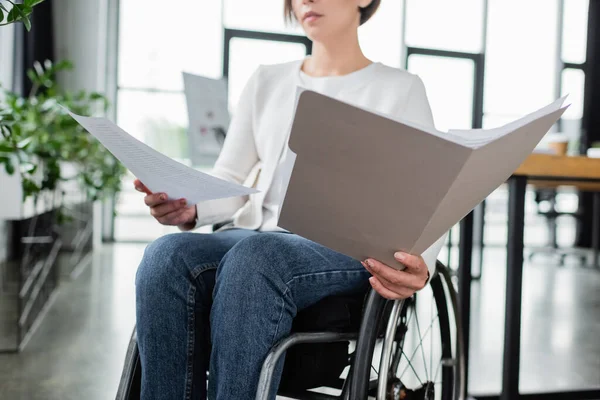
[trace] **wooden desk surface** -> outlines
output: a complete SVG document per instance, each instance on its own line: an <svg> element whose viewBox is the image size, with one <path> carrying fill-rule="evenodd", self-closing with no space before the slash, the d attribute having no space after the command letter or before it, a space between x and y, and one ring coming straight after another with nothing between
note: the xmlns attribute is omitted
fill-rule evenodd
<svg viewBox="0 0 600 400"><path fill-rule="evenodd" d="M596 192L600 192L600 183L589 182L573 181L539 180L534 180L529 183L536 189L554 189L567 186L570 187L574 187L582 191Z"/></svg>
<svg viewBox="0 0 600 400"><path fill-rule="evenodd" d="M549 177L572 178L576 180L577 178L594 179L600 180L600 158L591 158L584 156L563 156L544 154L531 154L512 175L520 175L540 177Z"/></svg>

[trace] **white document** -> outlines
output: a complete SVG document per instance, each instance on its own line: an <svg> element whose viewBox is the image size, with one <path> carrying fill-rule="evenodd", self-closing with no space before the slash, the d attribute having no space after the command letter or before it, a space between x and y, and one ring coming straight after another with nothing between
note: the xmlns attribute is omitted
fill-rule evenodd
<svg viewBox="0 0 600 400"><path fill-rule="evenodd" d="M183 72L184 91L185 95L189 121L188 134L190 157L193 165L212 165L216 160L221 150L230 121L230 116L228 108L228 99L226 82L222 79L214 79Z"/></svg>
<svg viewBox="0 0 600 400"><path fill-rule="evenodd" d="M153 192L164 192L172 199L185 198L189 204L195 204L202 201L241 196L256 193L257 190L223 180L201 172L180 163L153 149L130 135L112 122L105 118L84 117L68 112L76 121L97 139L139 179Z"/></svg>
<svg viewBox="0 0 600 400"><path fill-rule="evenodd" d="M529 123L561 108L566 100L567 96L558 99L546 106L517 120L500 127L491 129L477 129L455 130L449 130L447 134L449 139L458 144L474 149L480 148L510 133L521 126Z"/></svg>

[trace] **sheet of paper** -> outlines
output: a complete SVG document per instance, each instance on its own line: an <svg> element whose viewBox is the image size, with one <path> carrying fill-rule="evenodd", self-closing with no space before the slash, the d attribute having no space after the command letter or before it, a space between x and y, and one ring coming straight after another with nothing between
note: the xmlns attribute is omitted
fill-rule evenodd
<svg viewBox="0 0 600 400"><path fill-rule="evenodd" d="M484 146L494 141L539 118L544 115L551 113L561 108L566 100L567 96L558 99L552 103L509 123L499 127L490 129L449 130L448 134L455 138L459 138L458 143L471 148L476 149Z"/></svg>
<svg viewBox="0 0 600 400"><path fill-rule="evenodd" d="M193 165L212 165L220 153L230 122L230 116L228 108L228 96L226 82L222 79L213 79L189 73L183 72L184 91L185 95L189 121L188 136L190 155Z"/></svg>
<svg viewBox="0 0 600 400"><path fill-rule="evenodd" d="M173 199L185 198L190 205L203 201L240 196L256 193L257 190L229 182L198 171L174 160L153 149L130 135L122 129L107 119L81 116L68 112L71 116L91 134L95 137L138 178L153 192L165 192Z"/></svg>

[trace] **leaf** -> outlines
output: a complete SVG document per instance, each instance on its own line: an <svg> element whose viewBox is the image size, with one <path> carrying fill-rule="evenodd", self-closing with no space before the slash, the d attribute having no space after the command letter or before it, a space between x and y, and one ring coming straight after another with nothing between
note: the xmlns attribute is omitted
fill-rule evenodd
<svg viewBox="0 0 600 400"><path fill-rule="evenodd" d="M29 137L17 143L17 148L22 149L26 149L33 140L33 137Z"/></svg>
<svg viewBox="0 0 600 400"><path fill-rule="evenodd" d="M73 68L73 64L71 61L67 60L62 60L55 64L55 69L56 71L61 70L70 70Z"/></svg>
<svg viewBox="0 0 600 400"><path fill-rule="evenodd" d="M33 174L37 168L37 165L35 165L31 163L22 163L20 166L20 170L22 174L27 174L25 173Z"/></svg>
<svg viewBox="0 0 600 400"><path fill-rule="evenodd" d="M9 143L1 142L0 143L0 152L7 153L11 153L15 150L14 149Z"/></svg>
<svg viewBox="0 0 600 400"><path fill-rule="evenodd" d="M99 99L104 97L103 95L97 92L91 92L89 96L91 100L94 100Z"/></svg>
<svg viewBox="0 0 600 400"><path fill-rule="evenodd" d="M31 23L29 19L30 18L25 17L22 21L24 25L28 32L29 31L31 30Z"/></svg>
<svg viewBox="0 0 600 400"><path fill-rule="evenodd" d="M25 26L25 27L29 32L31 28L31 23L27 15L31 13L31 8L21 5L15 4L12 9L11 12L15 11L18 15L18 18L15 18L14 21L21 20ZM29 12L28 13L25 11L29 10Z"/></svg>
<svg viewBox="0 0 600 400"><path fill-rule="evenodd" d="M0 10L0 24L3 20L4 22L4 12L1 8ZM3 6L2 8L4 8Z"/></svg>
<svg viewBox="0 0 600 400"><path fill-rule="evenodd" d="M14 5L8 13L7 18L7 22L14 22L18 20L20 15L18 11L18 6L16 5Z"/></svg>
<svg viewBox="0 0 600 400"><path fill-rule="evenodd" d="M8 175L13 175L15 171L14 165L10 159L8 159L5 163L5 169Z"/></svg>
<svg viewBox="0 0 600 400"><path fill-rule="evenodd" d="M23 178L22 182L23 192L24 198L34 195L40 192L41 188L33 181L32 180L27 178Z"/></svg>
<svg viewBox="0 0 600 400"><path fill-rule="evenodd" d="M33 66L38 76L41 77L43 76L45 72L44 69L39 61L35 61L33 64Z"/></svg>
<svg viewBox="0 0 600 400"><path fill-rule="evenodd" d="M31 69L27 69L27 75L29 79L33 82L35 82L39 79L36 78L38 78L34 71Z"/></svg>

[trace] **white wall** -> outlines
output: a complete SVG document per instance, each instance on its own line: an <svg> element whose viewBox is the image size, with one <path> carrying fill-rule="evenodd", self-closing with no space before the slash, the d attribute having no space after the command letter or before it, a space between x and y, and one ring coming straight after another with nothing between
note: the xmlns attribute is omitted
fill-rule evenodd
<svg viewBox="0 0 600 400"><path fill-rule="evenodd" d="M7 26L0 27L0 83L4 87L11 88L12 84L13 67L14 35L14 27L11 25Z"/></svg>
<svg viewBox="0 0 600 400"><path fill-rule="evenodd" d="M4 88L12 89L13 81L13 73L14 27L10 25L8 26L0 27L0 83ZM6 259L7 249L8 224L4 221L0 220L0 263Z"/></svg>
<svg viewBox="0 0 600 400"><path fill-rule="evenodd" d="M69 90L91 90L105 92L107 85L106 73L107 65L107 35L108 31L107 24L109 0L82 1L78 0L55 0L53 12L54 24L55 56L57 60L70 59L74 64L74 70L59 77L62 86Z"/></svg>
<svg viewBox="0 0 600 400"><path fill-rule="evenodd" d="M76 91L80 90L95 91L105 94L109 99L111 104L115 104L116 88L116 57L118 0L96 0L92 1L72 0L54 0L53 18L54 23L55 57L57 61L68 59L74 63L74 70L65 72L58 77L59 83L67 90ZM102 223L110 223L112 219L99 217L102 212L101 208L98 204L95 208L94 233L94 242L97 246L101 242L102 230L109 231L110 225L103 228ZM108 207L103 214L112 215L112 208ZM111 110L109 117L113 116L114 110Z"/></svg>

